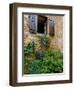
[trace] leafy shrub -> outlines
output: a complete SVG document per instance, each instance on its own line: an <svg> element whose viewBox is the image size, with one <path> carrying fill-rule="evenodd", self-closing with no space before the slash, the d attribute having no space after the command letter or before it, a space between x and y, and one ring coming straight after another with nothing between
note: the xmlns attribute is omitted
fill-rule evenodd
<svg viewBox="0 0 74 90"><path fill-rule="evenodd" d="M50 49L46 51L42 53L43 52L39 52L36 54L38 54L36 58L36 60L32 60L32 63L31 61L26 64L29 66L27 66L30 74L34 74L47 73L59 73L63 72L63 54L58 50L54 50ZM44 55L43 56L43 54L44 54ZM39 56L40 55L42 56Z"/></svg>
<svg viewBox="0 0 74 90"><path fill-rule="evenodd" d="M35 42L34 41L30 42L27 46L25 44L24 49L24 55L29 55L27 56L32 55L30 54L35 52Z"/></svg>
<svg viewBox="0 0 74 90"><path fill-rule="evenodd" d="M30 66L30 73L33 74L39 74L41 69L41 61L39 60L34 60Z"/></svg>
<svg viewBox="0 0 74 90"><path fill-rule="evenodd" d="M42 35L41 37L40 35L40 39L41 47L46 49L50 47L50 41L51 43L50 37L46 35Z"/></svg>
<svg viewBox="0 0 74 90"><path fill-rule="evenodd" d="M39 60L34 60L36 61L33 61L30 67L30 73L33 74L46 73L61 73L63 71L62 62L61 60L57 61L54 61L54 62L51 60L47 60L43 61Z"/></svg>
<svg viewBox="0 0 74 90"><path fill-rule="evenodd" d="M59 59L63 59L63 54L60 50L54 49L47 49L49 50L45 51L45 55L46 57L50 56L54 58L55 60Z"/></svg>
<svg viewBox="0 0 74 90"><path fill-rule="evenodd" d="M44 54L44 52L42 51L38 51L35 53L36 59L41 60L43 60Z"/></svg>

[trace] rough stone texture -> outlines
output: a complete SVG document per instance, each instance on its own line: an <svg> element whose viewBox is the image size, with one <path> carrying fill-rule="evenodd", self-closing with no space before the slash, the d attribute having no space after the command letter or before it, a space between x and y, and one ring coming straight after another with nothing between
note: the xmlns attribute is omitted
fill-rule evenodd
<svg viewBox="0 0 74 90"><path fill-rule="evenodd" d="M48 16L46 15L48 17L48 19L54 20L55 23L55 35L53 37L51 37L51 45L50 46L52 48L60 49L61 51L63 51L63 16L52 16L52 15L50 15ZM39 46L39 44L37 38L35 37L35 35L31 35L29 31L29 16L28 15L24 15L24 42L28 44L30 42L34 39L37 40L36 43L38 43ZM49 28L48 28L49 29ZM48 31L49 31L49 30Z"/></svg>
<svg viewBox="0 0 74 90"><path fill-rule="evenodd" d="M53 38L52 36L51 45L49 45L53 48L57 48L61 50L62 52L63 50L63 16L49 16L48 18L52 19L53 21L54 19L55 25L55 34Z"/></svg>
<svg viewBox="0 0 74 90"><path fill-rule="evenodd" d="M25 32L29 32L29 15L24 15L24 28Z"/></svg>

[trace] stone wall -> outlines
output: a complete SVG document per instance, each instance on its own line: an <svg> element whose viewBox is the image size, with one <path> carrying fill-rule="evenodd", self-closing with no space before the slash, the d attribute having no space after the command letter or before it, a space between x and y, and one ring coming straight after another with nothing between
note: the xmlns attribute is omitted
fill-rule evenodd
<svg viewBox="0 0 74 90"><path fill-rule="evenodd" d="M29 15L24 15L24 30L25 32L29 32Z"/></svg>
<svg viewBox="0 0 74 90"><path fill-rule="evenodd" d="M55 33L54 37L50 37L52 38L51 43L51 45L49 45L53 48L59 48L62 52L63 50L63 16L50 16L47 18L54 20L55 24Z"/></svg>
<svg viewBox="0 0 74 90"><path fill-rule="evenodd" d="M54 30L55 28L55 34L52 38L51 36L51 43L50 47L53 48L57 48L61 50L62 52L63 50L63 16L54 16L50 15L46 17L49 17L47 18L53 20L55 23L54 28L55 26ZM34 38L33 35L30 35L29 28L29 16L28 15L24 15L24 33L26 33L26 37L28 37L23 40L27 43L28 43ZM49 29L49 28L48 27L48 29Z"/></svg>

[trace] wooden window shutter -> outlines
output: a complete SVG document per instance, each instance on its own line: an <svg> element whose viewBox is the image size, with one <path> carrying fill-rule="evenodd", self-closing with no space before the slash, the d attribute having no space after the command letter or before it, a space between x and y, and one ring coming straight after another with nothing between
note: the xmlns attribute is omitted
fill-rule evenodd
<svg viewBox="0 0 74 90"><path fill-rule="evenodd" d="M37 31L37 16L35 15L30 15L29 18L30 31L30 33L36 33Z"/></svg>
<svg viewBox="0 0 74 90"><path fill-rule="evenodd" d="M49 20L49 32L50 36L54 36L55 34L54 25L54 21L53 20Z"/></svg>

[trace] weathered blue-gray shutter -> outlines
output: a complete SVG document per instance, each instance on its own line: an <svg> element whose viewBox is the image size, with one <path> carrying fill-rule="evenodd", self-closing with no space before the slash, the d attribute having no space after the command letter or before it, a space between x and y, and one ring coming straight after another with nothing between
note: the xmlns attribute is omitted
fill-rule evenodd
<svg viewBox="0 0 74 90"><path fill-rule="evenodd" d="M30 32L32 33L36 33L37 31L37 15L30 15L29 19L30 27Z"/></svg>

